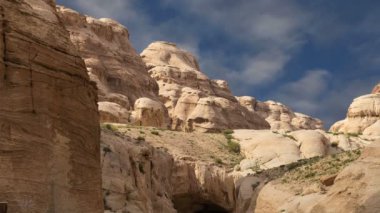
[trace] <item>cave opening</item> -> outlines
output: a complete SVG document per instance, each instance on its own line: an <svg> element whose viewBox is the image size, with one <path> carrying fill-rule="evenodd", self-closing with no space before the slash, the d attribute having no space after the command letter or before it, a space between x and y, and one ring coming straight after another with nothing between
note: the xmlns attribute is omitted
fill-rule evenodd
<svg viewBox="0 0 380 213"><path fill-rule="evenodd" d="M194 195L183 195L179 196L175 196L173 200L174 206L178 213L229 213L231 212L225 209L221 206L208 200L203 199L198 196Z"/></svg>

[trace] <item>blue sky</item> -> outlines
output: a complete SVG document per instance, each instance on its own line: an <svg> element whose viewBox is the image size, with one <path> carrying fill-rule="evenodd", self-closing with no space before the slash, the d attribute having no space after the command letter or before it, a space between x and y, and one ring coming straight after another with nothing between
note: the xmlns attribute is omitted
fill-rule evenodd
<svg viewBox="0 0 380 213"><path fill-rule="evenodd" d="M58 4L64 5L85 14L99 18L105 17L115 19L127 27L131 35L131 41L139 53L152 41L161 40L174 42L196 55L204 72L212 78L228 80L234 95L249 95L261 100L276 100L290 106L297 111L323 119L327 128L335 121L343 118L352 99L363 94L367 94L380 79L380 1L374 0L297 0L177 0L70 0L56 0Z"/></svg>

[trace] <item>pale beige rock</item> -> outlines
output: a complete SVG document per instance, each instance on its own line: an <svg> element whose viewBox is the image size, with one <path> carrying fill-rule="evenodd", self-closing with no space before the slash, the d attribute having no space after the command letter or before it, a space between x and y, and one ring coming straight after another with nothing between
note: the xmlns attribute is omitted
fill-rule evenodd
<svg viewBox="0 0 380 213"><path fill-rule="evenodd" d="M256 100L254 97L246 96L242 96L240 97L236 97L241 105L248 109L250 112L255 112L267 121L270 125L272 130L279 130L292 131L300 129L323 129L323 124L321 120L305 115L301 113L294 112L288 107L281 103L272 101L261 102Z"/></svg>
<svg viewBox="0 0 380 213"><path fill-rule="evenodd" d="M241 147L241 151L245 158L240 164L241 170L246 170L258 166L263 169L271 168L291 163L301 159L301 153L295 141L291 139L280 134L276 134L269 130L235 130L233 135L239 142Z"/></svg>
<svg viewBox="0 0 380 213"><path fill-rule="evenodd" d="M380 152L379 141L372 146L365 149L361 157L356 161L350 164L338 174L333 183L329 188L325 188L326 192L322 193L320 189L312 190L308 193L302 195L294 194L293 185L284 185L279 182L272 181L265 185L259 193L255 207L253 211L258 212L305 212L320 213L367 212L376 212L380 207L380 202L379 198L380 190L380 178L379 180L380 170L379 166Z"/></svg>
<svg viewBox="0 0 380 213"><path fill-rule="evenodd" d="M354 133L357 134L363 133L367 128L379 121L380 117L380 92L375 94L370 94L358 97L353 102L350 106L348 110L347 117L343 121L339 121L332 126L331 125L330 131L333 132ZM372 131L368 131L365 133L369 133ZM373 128L377 127L375 125Z"/></svg>
<svg viewBox="0 0 380 213"><path fill-rule="evenodd" d="M28 0L8 1L0 0L0 7L0 151L0 202L8 202L8 212L15 213L65 212L80 213L98 213L103 212L103 205L101 193L101 181L99 145L99 125L98 120L96 86L89 81L83 60L79 56L69 38L69 34L62 25L56 14L54 0Z"/></svg>
<svg viewBox="0 0 380 213"><path fill-rule="evenodd" d="M168 109L170 118L172 119L172 129L191 131L195 130L211 132L218 131L228 128L269 129L269 124L255 113L247 110L239 105L238 102L229 89L226 81L220 80L210 80L205 74L201 72L197 61L195 57L189 53L177 47L175 44L167 42L153 42L140 54L149 69L149 73L157 82L159 86L159 92L160 98Z"/></svg>
<svg viewBox="0 0 380 213"><path fill-rule="evenodd" d="M131 44L129 40L129 33L127 29L119 23L110 19L97 19L87 16L82 15L77 12L67 8L61 7L57 8L60 17L65 26L70 33L71 40L75 44L86 64L87 69L91 79L96 82L99 89L99 101L104 102L112 102L119 105L117 114L125 114L119 116L121 120L114 120L119 117L109 116L115 114L115 107L104 107L100 109L101 118L101 122L113 122L126 123L125 118L128 118L135 105L135 101L143 97L152 99L152 101L158 101L158 85L149 75L144 63ZM150 118L139 118L140 123L144 125L151 125L156 122L145 122ZM160 123L157 126L169 125Z"/></svg>
<svg viewBox="0 0 380 213"><path fill-rule="evenodd" d="M116 103L112 102L102 101L104 102L98 102L98 107L100 115L100 121L103 122L111 122L124 123L128 123L130 119L130 116L128 110Z"/></svg>
<svg viewBox="0 0 380 213"><path fill-rule="evenodd" d="M380 93L380 83L378 84L373 88L372 92L373 94L378 93Z"/></svg>
<svg viewBox="0 0 380 213"><path fill-rule="evenodd" d="M109 212L140 212L144 213L165 212L172 213L176 212L171 201L172 193L172 188L171 179L172 175L173 159L169 154L162 150L156 149L143 142L138 143L129 137L121 137L116 135L108 130L104 130L101 137L102 147L101 153L102 159L103 192L105 208Z"/></svg>
<svg viewBox="0 0 380 213"><path fill-rule="evenodd" d="M319 156L325 156L327 153L330 144L329 143L327 138L322 134L317 131L311 130L300 130L290 133L291 137L292 135L296 140L296 142L299 147L302 154L301 158L309 158Z"/></svg>
<svg viewBox="0 0 380 213"><path fill-rule="evenodd" d="M136 100L134 107L134 111L132 113L132 123L142 126L153 126L157 127L168 128L169 124L167 111L164 105L160 102L147 98L141 98Z"/></svg>

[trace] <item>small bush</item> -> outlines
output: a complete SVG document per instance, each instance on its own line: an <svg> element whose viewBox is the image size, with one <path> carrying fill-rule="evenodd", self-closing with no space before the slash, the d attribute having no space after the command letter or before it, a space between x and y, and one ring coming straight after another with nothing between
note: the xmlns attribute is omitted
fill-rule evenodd
<svg viewBox="0 0 380 213"><path fill-rule="evenodd" d="M139 171L144 174L145 174L144 167L145 166L141 163L139 163Z"/></svg>
<svg viewBox="0 0 380 213"><path fill-rule="evenodd" d="M350 137L357 137L362 134L359 133L347 133L347 136Z"/></svg>
<svg viewBox="0 0 380 213"><path fill-rule="evenodd" d="M297 141L296 138L291 135L285 134L282 135L285 137L287 137L295 141Z"/></svg>
<svg viewBox="0 0 380 213"><path fill-rule="evenodd" d="M153 131L152 129L151 134L159 136L160 135L158 131L154 130Z"/></svg>
<svg viewBox="0 0 380 213"><path fill-rule="evenodd" d="M234 133L234 131L230 129L226 129L226 131L225 129L223 133L226 135L230 135Z"/></svg>
<svg viewBox="0 0 380 213"><path fill-rule="evenodd" d="M135 139L138 141L145 141L145 137L141 136L139 136Z"/></svg>
<svg viewBox="0 0 380 213"><path fill-rule="evenodd" d="M228 140L227 145L228 148L230 152L239 153L240 153L240 144L231 140Z"/></svg>
<svg viewBox="0 0 380 213"><path fill-rule="evenodd" d="M225 138L228 140L233 139L233 136L230 134L225 134Z"/></svg>
<svg viewBox="0 0 380 213"><path fill-rule="evenodd" d="M108 124L103 124L102 127L108 130L113 131L117 131L118 130L117 127L111 124L110 124L106 123Z"/></svg>
<svg viewBox="0 0 380 213"><path fill-rule="evenodd" d="M215 163L219 164L223 164L223 161L219 158L215 158L214 161L215 159Z"/></svg>
<svg viewBox="0 0 380 213"><path fill-rule="evenodd" d="M335 141L331 143L331 147L337 148L338 147L338 143L339 142Z"/></svg>
<svg viewBox="0 0 380 213"><path fill-rule="evenodd" d="M112 152L112 150L108 147L103 147L103 151L106 153Z"/></svg>

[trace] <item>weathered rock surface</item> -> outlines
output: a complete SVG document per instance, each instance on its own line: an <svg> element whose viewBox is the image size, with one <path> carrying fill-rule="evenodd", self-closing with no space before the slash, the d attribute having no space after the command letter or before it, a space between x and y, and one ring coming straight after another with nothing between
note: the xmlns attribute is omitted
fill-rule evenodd
<svg viewBox="0 0 380 213"><path fill-rule="evenodd" d="M172 121L172 129L191 130L205 131L203 132L218 131L229 128L234 129L238 128L255 129L264 129L269 128L268 123L255 113L249 111L240 105L230 91L226 82L221 80L210 80L205 74L201 72L197 61L195 57L189 53L178 48L175 44L166 42L153 42L140 54L149 70L150 75L156 80L159 86L159 94L161 99L167 108Z"/></svg>
<svg viewBox="0 0 380 213"><path fill-rule="evenodd" d="M378 93L380 93L380 83L378 84L373 88L372 92L373 94Z"/></svg>
<svg viewBox="0 0 380 213"><path fill-rule="evenodd" d="M70 38L80 52L80 56L84 59L90 78L97 83L99 100L101 118L101 122L115 122L124 123L130 121L129 117L133 110L137 100L141 98L149 99L152 101L145 101L145 103L152 103L152 106L144 106L150 108L156 108L156 104L160 104L161 114L155 117L150 114L149 118L135 116L134 119L140 118L143 120L133 121L145 125L167 126L169 123L157 123L157 120L164 122L168 120L160 118L167 113L162 103L158 102L158 87L156 82L149 75L144 63L131 44L129 40L129 33L127 29L116 21L109 19L97 19L87 16L82 15L77 12L67 8L62 7L58 7L57 10L62 21L67 29L70 33ZM134 114L141 114L141 109L136 109L139 111ZM114 119L120 118L119 121ZM114 103L112 107L110 103ZM112 115L120 115L119 117Z"/></svg>
<svg viewBox="0 0 380 213"><path fill-rule="evenodd" d="M171 201L172 195L172 187L171 178L173 174L171 169L174 164L173 158L163 150L156 149L142 142L137 141L126 136L117 136L113 133L109 131L102 131L102 149L101 153L102 159L103 187L104 204L106 212L141 212L145 213L162 212L176 212Z"/></svg>
<svg viewBox="0 0 380 213"><path fill-rule="evenodd" d="M301 113L294 112L288 107L281 103L272 101L267 101L263 102L257 101L254 97L246 96L242 96L240 97L236 97L241 105L248 109L250 112L255 112L267 121L270 125L272 130L279 130L292 131L302 129L323 129L323 124L321 120L305 115Z"/></svg>
<svg viewBox="0 0 380 213"><path fill-rule="evenodd" d="M380 207L380 177L380 168L379 164L380 154L379 140L374 146L366 148L360 158L356 161L347 166L344 170L339 173L329 188L324 187L320 188L305 190L303 195L294 192L293 185L284 185L277 181L270 182L261 189L256 201L255 212L278 212L282 211L289 212L313 212L332 213L355 212L359 213L366 212L376 213Z"/></svg>
<svg viewBox="0 0 380 213"><path fill-rule="evenodd" d="M124 211L135 212L177 212L174 207L181 212L192 212L203 208L203 203L212 203L230 211L234 208L234 179L225 168L219 166L196 158L191 158L174 150L168 150L165 148L151 146L153 145L158 146L157 142L151 141L139 141L119 133L112 132L108 130L102 130L102 156L103 188L104 200L106 212L120 212ZM161 136L154 135L152 136L161 138ZM178 145L179 148L184 145Z"/></svg>
<svg viewBox="0 0 380 213"><path fill-rule="evenodd" d="M0 163L0 201L8 201L8 212L71 212L86 213L103 212L103 206L101 192L101 181L99 145L99 131L96 88L94 84L90 82L83 62L69 38L69 34L61 24L56 13L54 1L50 0L20 0L16 1L0 0Z"/></svg>
<svg viewBox="0 0 380 213"><path fill-rule="evenodd" d="M359 134L363 133L374 136L380 136L379 125L378 121L380 121L380 93L375 93L366 95L354 99L347 112L347 116L344 120L336 122L330 129L331 132L338 132Z"/></svg>

